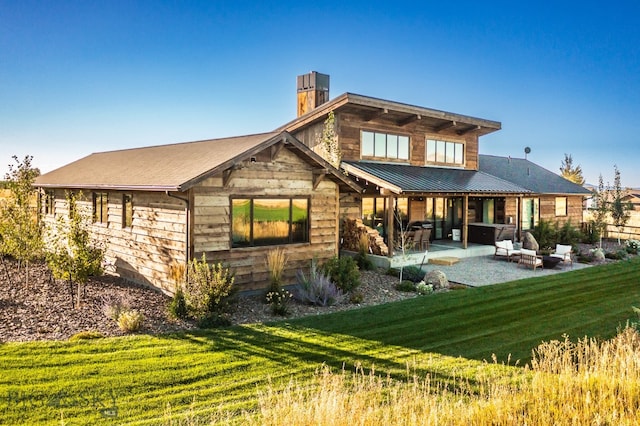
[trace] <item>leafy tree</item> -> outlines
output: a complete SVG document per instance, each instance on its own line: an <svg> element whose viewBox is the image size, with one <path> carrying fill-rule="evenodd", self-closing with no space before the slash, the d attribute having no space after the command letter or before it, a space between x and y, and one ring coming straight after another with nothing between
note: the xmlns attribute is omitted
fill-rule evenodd
<svg viewBox="0 0 640 426"><path fill-rule="evenodd" d="M582 174L581 165L573 166L572 155L564 153L565 159L561 163L560 171L562 176L566 179L575 183L579 185L584 185L585 181Z"/></svg>
<svg viewBox="0 0 640 426"><path fill-rule="evenodd" d="M69 208L69 214L68 218L61 216L57 220L55 228L52 232L50 248L46 254L46 259L55 279L66 280L69 284L72 306L74 305L73 286L77 284L77 307L81 305L81 292L90 276L98 276L102 274L102 264L105 253L105 248L101 243L91 236L87 226L89 220L77 206L77 198L82 195L67 194L67 201Z"/></svg>
<svg viewBox="0 0 640 426"><path fill-rule="evenodd" d="M342 159L342 155L335 130L335 115L333 111L330 111L324 124L322 135L320 140L321 144L322 156L331 164L336 168L339 168Z"/></svg>
<svg viewBox="0 0 640 426"><path fill-rule="evenodd" d="M620 172L616 165L614 165L614 184L612 190L611 202L609 207L612 220L618 231L618 244L620 244L620 233L630 218L630 211L633 209L632 204L623 200L626 193L626 190L622 188Z"/></svg>
<svg viewBox="0 0 640 426"><path fill-rule="evenodd" d="M599 177L598 189L594 191L593 199L595 206L592 210L593 216L593 224L599 235L599 240L600 248L602 248L602 238L606 230L607 224L607 220L609 213L610 194L604 186L602 174L600 174Z"/></svg>
<svg viewBox="0 0 640 426"><path fill-rule="evenodd" d="M28 285L29 277L29 263L40 257L42 253L43 244L42 235L42 228L37 219L36 192L33 186L34 181L40 173L38 169L32 167L32 156L25 156L22 162L14 154L13 159L16 164L9 164L9 171L5 176L5 186L10 192L10 197L0 207L0 235L2 235L0 253L8 254L16 258L20 265L24 264L26 273L24 282Z"/></svg>

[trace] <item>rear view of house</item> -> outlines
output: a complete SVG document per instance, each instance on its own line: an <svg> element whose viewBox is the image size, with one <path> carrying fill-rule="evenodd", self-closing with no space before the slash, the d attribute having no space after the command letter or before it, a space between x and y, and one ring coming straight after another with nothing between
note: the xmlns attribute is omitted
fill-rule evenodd
<svg viewBox="0 0 640 426"><path fill-rule="evenodd" d="M392 257L397 246L399 229L414 226L425 229L431 241L457 240L464 249L470 243L492 244L498 237L515 239L542 219L580 224L583 198L590 192L526 160L480 155L480 137L501 129L500 122L348 93L329 99L329 76L314 72L297 77L297 118L269 133L92 154L37 178L36 186L40 188L42 218L48 225L68 213L65 192L82 192L81 207L92 216L91 232L107 243L107 257L118 275L171 292L176 288L171 278L171 266L204 255L209 261L223 262L232 268L242 291L267 287L266 253L274 247L284 247L288 260L284 281L292 282L296 269L308 267L312 258L321 262L339 254L340 248L352 248L340 232L345 219L355 220L378 232ZM336 151L327 150L323 137L331 117L334 121L332 130Z"/></svg>

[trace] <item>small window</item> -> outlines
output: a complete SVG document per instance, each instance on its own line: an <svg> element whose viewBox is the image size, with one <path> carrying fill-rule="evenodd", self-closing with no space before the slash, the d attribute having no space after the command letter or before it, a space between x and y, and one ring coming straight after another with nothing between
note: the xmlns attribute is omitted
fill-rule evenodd
<svg viewBox="0 0 640 426"><path fill-rule="evenodd" d="M555 215L558 216L567 216L567 197L556 197L555 200Z"/></svg>
<svg viewBox="0 0 640 426"><path fill-rule="evenodd" d="M232 200L232 247L261 246L309 242L309 200L305 198L240 198Z"/></svg>
<svg viewBox="0 0 640 426"><path fill-rule="evenodd" d="M101 192L93 192L93 211L94 223L101 223L108 224L108 194Z"/></svg>
<svg viewBox="0 0 640 426"><path fill-rule="evenodd" d="M52 215L54 214L55 192L52 190L46 190L44 196L44 205L43 207L45 216L46 215Z"/></svg>
<svg viewBox="0 0 640 426"><path fill-rule="evenodd" d="M132 226L133 212L133 207L132 194L123 194L122 201L122 228L129 228Z"/></svg>

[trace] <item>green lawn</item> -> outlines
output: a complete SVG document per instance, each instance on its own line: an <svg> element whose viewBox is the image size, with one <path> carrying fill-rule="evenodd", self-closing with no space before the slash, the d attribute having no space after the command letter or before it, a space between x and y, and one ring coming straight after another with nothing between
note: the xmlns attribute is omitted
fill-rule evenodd
<svg viewBox="0 0 640 426"><path fill-rule="evenodd" d="M244 326L211 331L161 336L138 336L78 342L13 343L0 345L0 424L61 423L62 418L66 424L146 424L169 423L169 418L186 412L205 416L220 409L234 410L255 407L257 391L269 383L287 383L290 379L305 380L323 363L337 369L352 369L358 363L368 370L373 366L379 374L402 377L409 372L446 380L453 375L472 377L495 352L501 362L509 357L525 362L539 341L559 338L565 333L577 338L586 335L606 338L614 335L617 328L633 317L630 305L640 305L640 259L631 261L487 287L448 292L375 307L264 325Z"/></svg>

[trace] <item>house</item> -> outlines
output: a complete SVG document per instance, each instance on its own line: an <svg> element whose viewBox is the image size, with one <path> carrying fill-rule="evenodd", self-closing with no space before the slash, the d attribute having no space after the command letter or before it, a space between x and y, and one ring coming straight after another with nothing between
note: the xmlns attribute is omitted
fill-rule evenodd
<svg viewBox="0 0 640 426"><path fill-rule="evenodd" d="M307 267L312 256L321 262L338 254L338 206L340 194L359 193L360 187L287 132L274 132L254 135L98 153L90 155L39 177L34 185L41 189L42 220L48 225L68 213L66 191L80 194L79 206L93 218L89 228L96 237L107 243L107 258L117 274L133 281L150 285L169 293L174 293L175 284L171 278L172 266L206 254L208 261L225 263L233 269L236 283L244 290L253 290L267 285L266 252L275 246L285 247L288 260L285 279L292 279L297 269Z"/></svg>
<svg viewBox="0 0 640 426"><path fill-rule="evenodd" d="M150 284L170 293L176 288L170 277L172 266L206 254L207 261L221 261L231 267L242 290L255 290L269 285L265 261L267 252L277 246L285 248L288 259L285 280L291 281L297 269L307 267L312 258L322 261L338 254L340 249L352 249L358 243L342 237L346 220L359 221L388 246L387 256L393 256L400 230L415 226L431 229L431 240L458 240L463 248L470 243L493 243L496 239L515 238L542 219L581 222L582 198L590 192L526 160L479 155L479 137L500 130L499 122L348 93L329 100L329 76L313 72L298 77L297 117L271 133L92 154L37 178L36 185L40 190L43 222L50 224L67 213L66 191L82 192L82 208L93 216L90 231L107 242L109 262L115 265L114 272L134 281ZM328 161L335 153L328 152L321 138L331 114L334 119L335 140L342 156L339 170Z"/></svg>

